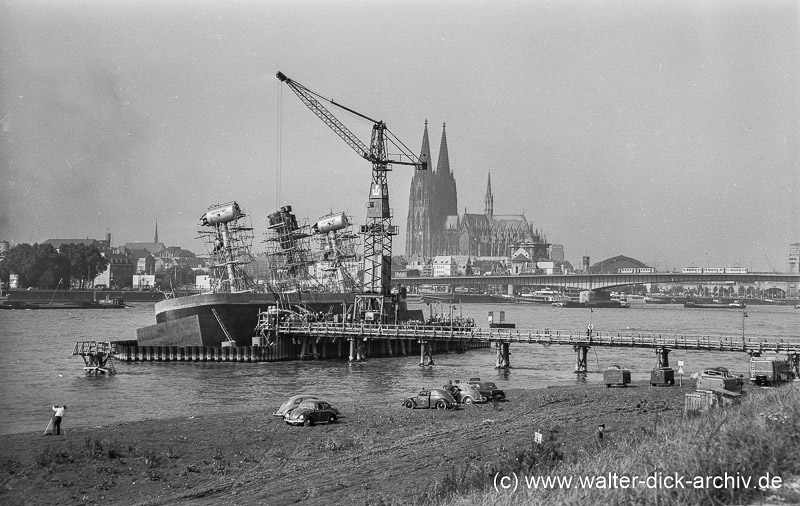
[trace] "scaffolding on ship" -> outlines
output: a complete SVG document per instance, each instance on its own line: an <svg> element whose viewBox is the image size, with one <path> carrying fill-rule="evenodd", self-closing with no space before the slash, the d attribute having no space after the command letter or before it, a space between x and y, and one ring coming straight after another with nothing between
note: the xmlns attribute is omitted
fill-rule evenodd
<svg viewBox="0 0 800 506"><path fill-rule="evenodd" d="M198 232L205 243L209 258L211 292L216 293L233 293L258 291L258 285L250 274L246 271L246 267L254 261L251 251L253 240L253 230L246 215L235 201L225 204L220 204L209 207L207 212L199 219L201 228Z"/></svg>
<svg viewBox="0 0 800 506"><path fill-rule="evenodd" d="M267 282L271 290L277 293L308 292L352 293L361 288L351 271L356 265L357 235L351 231L349 218L343 213L331 214L321 218L311 227L307 221L299 223L290 206L285 206L269 215L266 237ZM312 238L316 245L316 250L312 250Z"/></svg>
<svg viewBox="0 0 800 506"><path fill-rule="evenodd" d="M321 281L326 291L333 292L352 293L361 292L362 286L357 279L364 266L359 260L357 252L359 236L352 231L351 220L345 213L332 213L321 218L311 228L318 243L319 253L317 264Z"/></svg>
<svg viewBox="0 0 800 506"><path fill-rule="evenodd" d="M307 222L299 223L290 206L286 205L268 216L267 230L264 242L266 246L267 274L267 283L271 290L278 294L296 292L310 292L319 291L320 284L312 274L312 266L314 261L310 245L311 230Z"/></svg>

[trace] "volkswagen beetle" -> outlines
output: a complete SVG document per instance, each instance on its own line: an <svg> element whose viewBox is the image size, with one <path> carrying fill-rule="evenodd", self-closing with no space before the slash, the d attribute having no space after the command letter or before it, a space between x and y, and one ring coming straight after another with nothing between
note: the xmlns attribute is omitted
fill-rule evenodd
<svg viewBox="0 0 800 506"><path fill-rule="evenodd" d="M339 411L328 403L317 399L302 401L296 408L284 415L284 421L288 424L310 426L322 422L335 423L340 415Z"/></svg>
<svg viewBox="0 0 800 506"><path fill-rule="evenodd" d="M403 403L404 407L416 409L434 408L439 410L448 409L454 409L457 403L451 394L443 389L432 389L428 390L423 390L415 396L407 398Z"/></svg>
<svg viewBox="0 0 800 506"><path fill-rule="evenodd" d="M315 399L319 396L312 394L301 394L299 395L295 395L291 397L281 405L275 413L273 413L273 416L282 417L292 410L298 407L300 403L306 400Z"/></svg>
<svg viewBox="0 0 800 506"><path fill-rule="evenodd" d="M484 403L488 401L488 398L480 392L476 386L470 384L456 383L453 390L456 392L452 395L459 404L463 404Z"/></svg>

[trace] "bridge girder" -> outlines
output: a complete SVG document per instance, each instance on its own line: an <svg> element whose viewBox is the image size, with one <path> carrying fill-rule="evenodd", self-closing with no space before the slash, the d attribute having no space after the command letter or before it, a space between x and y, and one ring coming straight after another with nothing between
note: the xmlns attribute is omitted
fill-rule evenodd
<svg viewBox="0 0 800 506"><path fill-rule="evenodd" d="M648 274L562 274L550 275L528 274L489 276L464 276L407 278L393 280L410 287L425 284L447 284L465 287L491 285L537 286L560 287L595 291L639 284L661 284L672 283L699 284L732 282L740 284L769 283L800 283L800 274L749 273L745 274L694 274L672 273L652 273Z"/></svg>

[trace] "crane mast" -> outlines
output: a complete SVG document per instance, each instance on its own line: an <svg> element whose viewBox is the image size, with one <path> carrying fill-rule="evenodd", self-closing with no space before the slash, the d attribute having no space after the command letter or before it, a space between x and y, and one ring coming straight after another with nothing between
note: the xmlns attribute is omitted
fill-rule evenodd
<svg viewBox="0 0 800 506"><path fill-rule="evenodd" d="M280 81L286 83L307 107L364 159L372 162L371 181L367 206L367 217L366 224L361 226L360 231L364 236L364 279L362 296L356 299L356 313L375 313L384 314L384 304L390 296L392 237L398 234L398 226L392 225L387 176L391 164L410 165L419 170L427 170L427 160L420 160L398 139L392 135L383 121L375 120L320 95L284 75L281 71L275 75ZM368 147L331 113L318 99L324 100L373 124L370 146ZM401 154L391 158L387 150L389 141L400 150Z"/></svg>

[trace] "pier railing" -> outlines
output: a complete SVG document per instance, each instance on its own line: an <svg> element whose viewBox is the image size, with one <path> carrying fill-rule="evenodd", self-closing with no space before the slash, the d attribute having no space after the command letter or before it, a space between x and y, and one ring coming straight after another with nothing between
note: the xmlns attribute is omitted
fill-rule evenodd
<svg viewBox="0 0 800 506"><path fill-rule="evenodd" d="M800 339L772 339L727 335L686 335L666 333L636 333L593 331L589 333L564 330L540 329L525 330L521 329L436 326L407 324L397 325L392 324L314 323L291 323L285 322L276 327L279 335L295 337L338 338L348 339L359 338L375 340L412 339L419 341L450 341L454 340L508 343L522 343L548 345L594 346L687 349L726 351L800 353Z"/></svg>
<svg viewBox="0 0 800 506"><path fill-rule="evenodd" d="M112 355L117 352L115 344L111 342L93 341L80 341L75 343L73 351L73 355Z"/></svg>
<svg viewBox="0 0 800 506"><path fill-rule="evenodd" d="M73 351L73 355L80 355L83 359L85 364L84 369L88 374L115 374L114 357L117 352L116 346L113 342L91 341L80 341L75 344Z"/></svg>

